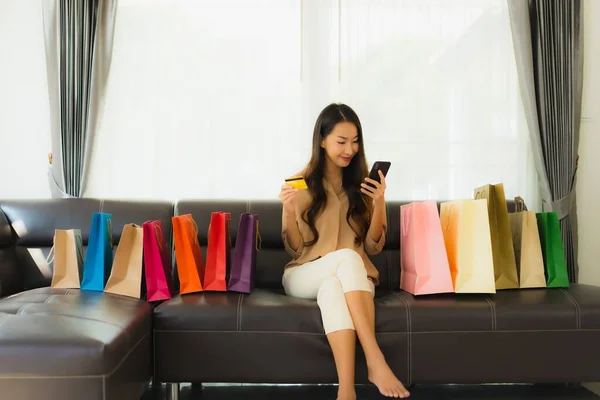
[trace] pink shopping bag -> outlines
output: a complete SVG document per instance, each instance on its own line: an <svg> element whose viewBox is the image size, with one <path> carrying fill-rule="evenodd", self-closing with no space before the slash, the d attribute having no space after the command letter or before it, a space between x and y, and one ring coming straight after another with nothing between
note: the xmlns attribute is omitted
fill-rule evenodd
<svg viewBox="0 0 600 400"><path fill-rule="evenodd" d="M142 226L143 230L143 244L145 271L145 275L147 294L147 301L150 302L171 299L173 292L172 271L170 263L170 259L162 228L162 224L160 220L146 221Z"/></svg>
<svg viewBox="0 0 600 400"><path fill-rule="evenodd" d="M435 201L427 201L423 202L415 202L401 206L400 228L401 232L401 270L400 289L415 295L421 295L454 292L449 263L447 255L437 206Z"/></svg>

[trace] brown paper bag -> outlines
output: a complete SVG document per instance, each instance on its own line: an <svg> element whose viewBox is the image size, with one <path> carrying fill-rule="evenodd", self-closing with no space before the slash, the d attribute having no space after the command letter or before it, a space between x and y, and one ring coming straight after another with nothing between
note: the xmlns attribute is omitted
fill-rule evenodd
<svg viewBox="0 0 600 400"><path fill-rule="evenodd" d="M519 288L519 283L512 239L512 233L508 213L503 184L497 184L495 185L486 185L475 189L475 199L487 199L489 221L492 245L492 250L494 262L495 285L497 290L502 289L514 289Z"/></svg>
<svg viewBox="0 0 600 400"><path fill-rule="evenodd" d="M135 224L126 224L123 229L120 241L115 254L112 266L111 274L105 287L105 292L137 298L141 296L143 264L143 228Z"/></svg>
<svg viewBox="0 0 600 400"><path fill-rule="evenodd" d="M516 208L516 212L508 214L512 233L514 250L520 285L521 288L533 288L546 287L546 281L543 257L535 211L528 211L522 198L515 198Z"/></svg>
<svg viewBox="0 0 600 400"><path fill-rule="evenodd" d="M83 248L80 230L76 229L68 230L59 230L55 230L53 247L48 256L49 260L53 255L53 260L48 261L54 263L51 285L52 288L57 288L76 289L80 288L80 279L82 272L84 259L83 256Z"/></svg>

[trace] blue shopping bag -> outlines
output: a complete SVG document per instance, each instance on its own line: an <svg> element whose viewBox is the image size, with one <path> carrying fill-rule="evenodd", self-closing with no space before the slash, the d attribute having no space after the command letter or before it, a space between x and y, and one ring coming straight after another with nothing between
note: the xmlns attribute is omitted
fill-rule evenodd
<svg viewBox="0 0 600 400"><path fill-rule="evenodd" d="M87 250L84 263L83 273L83 277L81 285L81 290L96 291L103 291L111 272L113 257L112 228L112 215L105 213L94 213L89 237Z"/></svg>

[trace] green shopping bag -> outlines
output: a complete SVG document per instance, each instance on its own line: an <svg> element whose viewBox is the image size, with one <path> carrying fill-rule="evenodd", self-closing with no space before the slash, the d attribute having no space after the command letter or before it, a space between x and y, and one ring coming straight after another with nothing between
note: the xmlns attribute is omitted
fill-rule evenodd
<svg viewBox="0 0 600 400"><path fill-rule="evenodd" d="M547 286L548 288L565 287L569 287L569 283L566 260L561 233L558 216L556 212L536 213L538 227L544 262Z"/></svg>

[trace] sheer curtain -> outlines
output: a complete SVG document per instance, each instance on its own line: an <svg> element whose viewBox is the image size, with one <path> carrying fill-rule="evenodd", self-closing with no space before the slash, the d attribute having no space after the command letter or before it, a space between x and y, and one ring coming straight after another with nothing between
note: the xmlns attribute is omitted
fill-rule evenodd
<svg viewBox="0 0 600 400"><path fill-rule="evenodd" d="M388 178L387 200L472 198L475 185L504 181L507 197L524 196L531 207L537 207L537 187L519 94L506 0L205 0L120 0L105 115L98 139L88 196L150 198L210 198L275 199L283 178L302 169L310 154L313 123L321 109L330 102L345 102L354 108L362 120L368 161L389 160L393 162Z"/></svg>
<svg viewBox="0 0 600 400"><path fill-rule="evenodd" d="M42 3L37 0L0 0L0 7L0 199L17 198L49 198L50 194L47 180L48 162L48 154L51 150L50 143L50 127L42 13Z"/></svg>

